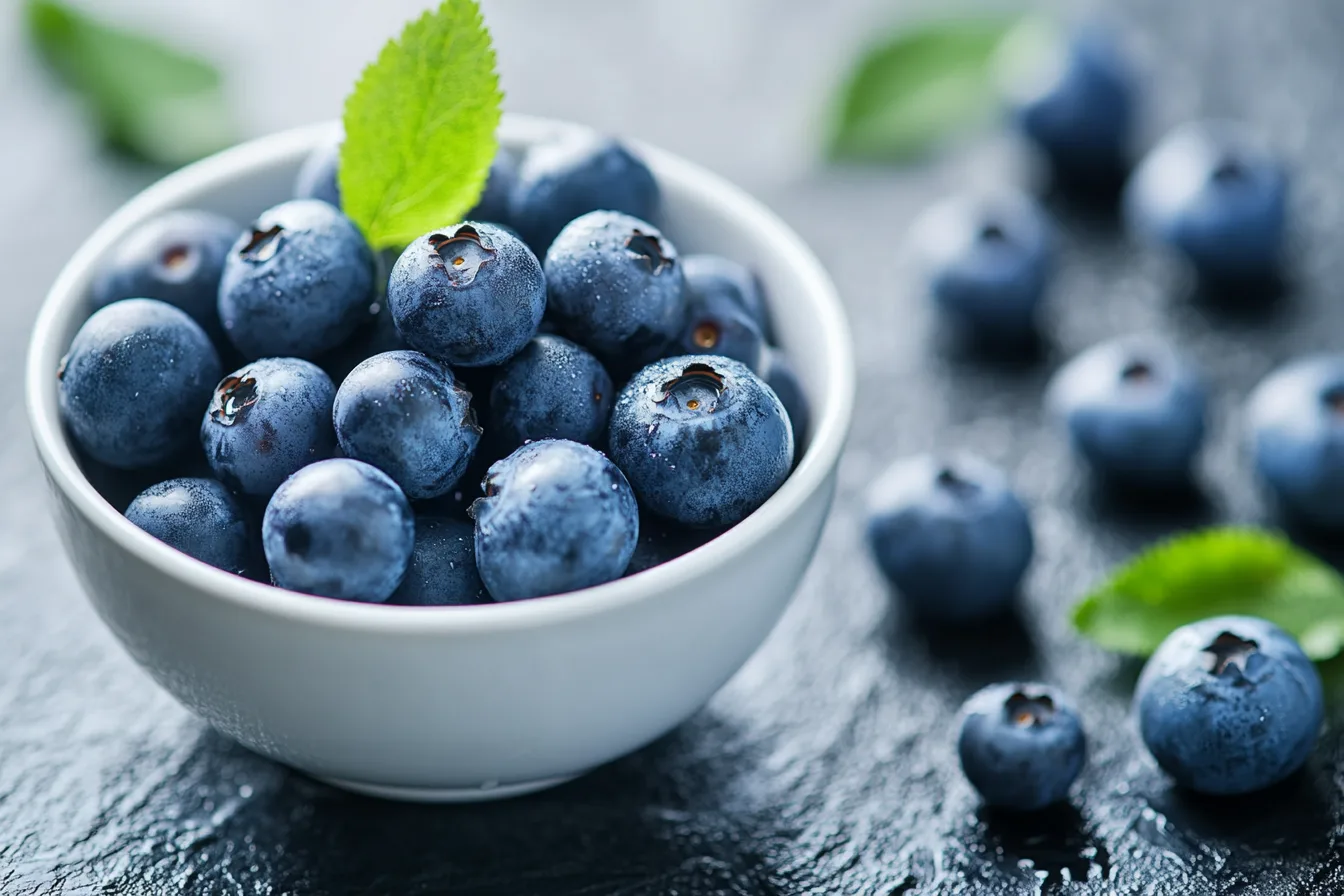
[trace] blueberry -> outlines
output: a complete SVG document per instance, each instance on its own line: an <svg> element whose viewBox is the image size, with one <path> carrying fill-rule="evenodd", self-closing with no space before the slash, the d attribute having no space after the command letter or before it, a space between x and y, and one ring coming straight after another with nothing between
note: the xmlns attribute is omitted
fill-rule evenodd
<svg viewBox="0 0 1344 896"><path fill-rule="evenodd" d="M1035 550L1029 514L1001 472L980 459L963 455L947 461L925 455L898 461L872 486L868 504L867 540L872 553L883 573L918 614L938 621L958 623L975 621L1004 612L1013 602Z"/></svg>
<svg viewBox="0 0 1344 896"><path fill-rule="evenodd" d="M660 202L659 188L653 175L642 161L617 141L582 130L576 130L555 141L534 147L525 155L510 195L508 220L514 224L537 256L543 256L554 239L569 222L592 211L607 210L624 213L645 220L656 219Z"/></svg>
<svg viewBox="0 0 1344 896"><path fill-rule="evenodd" d="M461 478L478 444L481 432L470 404L471 394L458 386L449 368L416 351L397 351L380 354L356 366L335 394L334 415L336 434L345 455L374 465L389 474L413 501L446 494Z"/></svg>
<svg viewBox="0 0 1344 896"><path fill-rule="evenodd" d="M305 466L279 486L269 502L263 520L263 545L274 583L281 588L322 596L378 603L387 600L397 588L408 567L415 541L415 519L407 499L391 478L371 465L349 458L334 458Z"/></svg>
<svg viewBox="0 0 1344 896"><path fill-rule="evenodd" d="M229 572L243 574L247 568L250 552L248 527L241 506L221 483L208 478L177 478L155 484L139 494L127 508L125 515L133 524L174 548L198 560Z"/></svg>
<svg viewBox="0 0 1344 896"><path fill-rule="evenodd" d="M718 299L727 299L738 305L750 316L767 340L774 339L769 311L759 279L750 269L740 263L720 256L708 254L684 255L681 259L688 303L716 304Z"/></svg>
<svg viewBox="0 0 1344 896"><path fill-rule="evenodd" d="M695 527L721 527L736 524L765 502L785 481L793 464L794 440L787 414L776 395L754 374L739 362L716 356L691 356L658 361L636 374L618 396L610 426L610 455L629 479L644 506L659 515Z"/></svg>
<svg viewBox="0 0 1344 896"><path fill-rule="evenodd" d="M424 235L408 246L394 265L388 285L388 300L398 330L410 346L448 364L475 367L501 363L516 354L535 333L546 307L546 285L541 266L528 247L500 227L491 224L468 222Z"/></svg>
<svg viewBox="0 0 1344 896"><path fill-rule="evenodd" d="M165 461L191 443L191 431L222 372L219 357L204 330L182 310L155 299L126 299L97 310L80 328L58 370L60 415L76 441L93 459L120 469L145 468Z"/></svg>
<svg viewBox="0 0 1344 896"><path fill-rule="evenodd" d="M1182 786L1198 792L1217 795L1246 793L1277 783L1302 766L1314 747L1324 714L1322 683L1314 666L1291 636L1271 623L1255 617L1225 616L1207 619L1178 628L1168 636L1146 664L1136 687L1134 698L1142 738L1159 765Z"/></svg>
<svg viewBox="0 0 1344 896"><path fill-rule="evenodd" d="M292 200L265 211L235 244L226 261L220 287L218 306L225 332L244 357L295 356L310 359L341 344L367 319L374 294L375 256L354 224L332 205L316 200Z"/></svg>
<svg viewBox="0 0 1344 896"><path fill-rule="evenodd" d="M557 236L545 258L549 308L568 334L606 360L637 365L655 359L679 332L686 315L683 275L676 250L657 229L641 220L618 212L596 211L574 220Z"/></svg>
<svg viewBox="0 0 1344 896"><path fill-rule="evenodd" d="M605 434L615 392L611 378L598 360L578 345L559 336L543 335L536 337L499 372L490 395L490 428L492 435L510 450L526 442L547 439L563 439L591 445L600 443Z"/></svg>
<svg viewBox="0 0 1344 896"><path fill-rule="evenodd" d="M477 204L467 215L468 220L490 222L502 226L506 225L509 220L509 200L518 176L518 164L507 150L500 148L490 166L487 180ZM508 227L503 227L517 238L517 233Z"/></svg>
<svg viewBox="0 0 1344 896"><path fill-rule="evenodd" d="M546 440L526 445L491 467L485 482L485 495L472 506L476 524L476 557L481 576L494 600L508 601L563 593L601 584L619 578L626 569L638 537L638 509L634 495L623 473L599 452L587 446L564 440Z"/></svg>
<svg viewBox="0 0 1344 896"><path fill-rule="evenodd" d="M323 355L319 363L335 383L340 383L360 363L378 354L409 348L397 330L386 301L379 303L371 318L364 323L352 336L335 349Z"/></svg>
<svg viewBox="0 0 1344 896"><path fill-rule="evenodd" d="M686 312L679 334L670 350L671 354L716 354L736 360L759 372L767 344L758 323L727 291L710 291L698 293L687 290Z"/></svg>
<svg viewBox="0 0 1344 896"><path fill-rule="evenodd" d="M96 309L126 298L150 298L164 301L185 311L212 336L222 335L217 306L218 288L225 261L240 231L238 225L223 216L197 210L179 210L165 213L140 225L119 243L97 275L91 288L93 305Z"/></svg>
<svg viewBox="0 0 1344 896"><path fill-rule="evenodd" d="M469 521L421 514L415 520L415 545L405 576L389 601L393 604L427 606L462 605L488 603L491 599L479 575L475 558L474 527Z"/></svg>
<svg viewBox="0 0 1344 896"><path fill-rule="evenodd" d="M1147 337L1126 337L1105 342L1084 351L1057 372L1047 390L1047 407L1065 424L1077 453L1102 477L1120 483L1141 486L1168 486L1187 479L1204 438L1207 395L1199 372L1164 341Z"/></svg>
<svg viewBox="0 0 1344 896"><path fill-rule="evenodd" d="M1034 331L1038 311L1053 273L1055 258L1054 228L1042 209L1025 195L1006 193L992 196L962 197L939 203L923 215L912 228L912 245L935 306L956 325L978 336L1015 339Z"/></svg>
<svg viewBox="0 0 1344 896"><path fill-rule="evenodd" d="M218 385L200 424L200 439L213 473L234 491L268 498L285 479L307 464L331 457L336 445L331 416L336 387L325 372L312 363L296 358L267 358L250 363L226 376Z"/></svg>
<svg viewBox="0 0 1344 896"><path fill-rule="evenodd" d="M693 528L648 514L640 514L639 538L624 574L630 576L670 561L704 545L723 532L719 529L709 529Z"/></svg>
<svg viewBox="0 0 1344 896"><path fill-rule="evenodd" d="M962 705L958 752L965 775L988 805L1018 811L1034 811L1064 800L1086 759L1086 740L1079 716L1069 700L1057 690L1042 684L1010 683L990 685L974 694Z"/></svg>
<svg viewBox="0 0 1344 896"><path fill-rule="evenodd" d="M341 196L338 177L342 139L338 136L323 143L311 152L300 168L295 181L294 196L298 199L313 199L325 202L339 209L341 205Z"/></svg>
<svg viewBox="0 0 1344 896"><path fill-rule="evenodd" d="M1223 121L1186 124L1161 141L1137 168L1125 191L1125 214L1132 231L1151 241L1171 247L1185 256L1204 279L1217 282L1274 278L1280 269L1285 247L1288 186L1288 175L1283 163L1240 127Z"/></svg>
<svg viewBox="0 0 1344 896"><path fill-rule="evenodd" d="M797 448L801 449L808 441L811 422L810 405L798 373L783 351L776 348L767 348L764 353L759 375L774 392L784 407L790 420Z"/></svg>
<svg viewBox="0 0 1344 896"><path fill-rule="evenodd" d="M1253 392L1248 402L1248 421L1256 471L1286 512L1309 524L1326 529L1344 529L1344 354L1311 357L1288 365L1272 373Z"/></svg>

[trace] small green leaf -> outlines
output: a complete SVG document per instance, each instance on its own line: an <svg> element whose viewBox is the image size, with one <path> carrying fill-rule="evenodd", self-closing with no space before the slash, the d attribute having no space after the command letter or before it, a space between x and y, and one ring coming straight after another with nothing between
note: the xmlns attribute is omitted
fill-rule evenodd
<svg viewBox="0 0 1344 896"><path fill-rule="evenodd" d="M407 25L399 39L390 41L362 74L345 106L343 143L339 178L344 209L376 248L405 245L430 230L458 222L476 204L498 147L495 135L500 116L501 97L490 38L475 0L447 0Z"/></svg>
<svg viewBox="0 0 1344 896"><path fill-rule="evenodd" d="M1000 46L1022 21L1022 17L981 17L926 22L907 29L869 51L854 69L836 101L837 110L829 150L832 157L872 161L903 160L918 154L945 137L983 119L997 107L998 93L995 85L994 60Z"/></svg>
<svg viewBox="0 0 1344 896"><path fill-rule="evenodd" d="M1344 580L1333 568L1274 533L1244 528L1215 528L1180 536L1147 550L1116 571L1109 581L1081 600L1073 609L1073 621L1078 631L1110 650L1148 656L1174 628L1205 618L1228 614L1254 615L1270 620L1297 637L1306 653L1314 660L1330 659L1344 649Z"/></svg>
<svg viewBox="0 0 1344 896"><path fill-rule="evenodd" d="M26 7L27 38L50 67L85 100L106 140L116 147L151 162L175 166L193 160L235 142L234 124L221 89L221 75L212 64L143 35L103 24L56 0L28 0Z"/></svg>

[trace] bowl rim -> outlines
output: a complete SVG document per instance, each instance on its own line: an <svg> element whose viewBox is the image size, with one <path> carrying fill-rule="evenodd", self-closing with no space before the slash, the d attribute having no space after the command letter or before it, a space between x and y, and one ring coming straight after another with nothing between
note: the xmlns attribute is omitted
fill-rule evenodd
<svg viewBox="0 0 1344 896"><path fill-rule="evenodd" d="M48 383L67 347L56 342L68 319L78 313L93 266L127 230L154 214L173 207L187 207L199 191L219 186L253 169L298 161L335 131L336 124L324 123L291 129L245 142L173 172L138 193L103 222L63 268L42 303L30 336L25 373L25 400L35 445L52 484L83 517L116 545L193 592L262 613L327 628L427 636L471 632L516 630L563 622L657 598L710 571L769 536L821 488L838 463L851 423L856 379L852 342L843 307L827 273L806 242L764 205L730 182L680 157L636 141L627 141L651 166L659 178L669 178L762 235L791 259L815 320L814 345L829 372L828 385L814 414L809 447L784 484L756 512L698 549L632 576L549 599L444 607L405 606L336 600L293 592L219 570L174 549L135 526L102 497L80 469L60 423L56 388ZM549 119L507 114L500 128L502 144L525 147L575 125Z"/></svg>

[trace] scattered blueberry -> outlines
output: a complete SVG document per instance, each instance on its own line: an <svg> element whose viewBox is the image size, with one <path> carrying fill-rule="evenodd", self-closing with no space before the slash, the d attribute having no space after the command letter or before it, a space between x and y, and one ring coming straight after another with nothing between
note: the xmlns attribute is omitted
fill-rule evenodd
<svg viewBox="0 0 1344 896"><path fill-rule="evenodd" d="M800 449L808 443L811 420L810 405L798 374L792 363L784 352L776 348L767 347L764 353L759 375L774 392L786 410L792 426L796 449Z"/></svg>
<svg viewBox="0 0 1344 896"><path fill-rule="evenodd" d="M388 600L401 582L410 560L415 542L415 519L407 499L390 477L374 467L354 459L334 458L305 466L279 486L267 506L263 522L263 545L275 585L290 590L329 597L378 603Z"/></svg>
<svg viewBox="0 0 1344 896"><path fill-rule="evenodd" d="M618 141L576 129L557 140L534 147L524 157L510 196L508 220L520 231L528 244L539 257L544 256L553 240L569 222L592 211L607 210L624 213L645 220L657 218L660 201L658 185L648 167Z"/></svg>
<svg viewBox="0 0 1344 896"><path fill-rule="evenodd" d="M742 363L718 356L689 356L655 362L636 374L618 396L610 424L610 455L626 475L646 508L662 516L691 526L718 527L736 524L766 501L786 479L793 462L794 438L786 411L774 393Z"/></svg>
<svg viewBox="0 0 1344 896"><path fill-rule="evenodd" d="M80 328L58 370L61 417L76 441L95 460L122 469L145 468L165 461L190 444L196 421L222 371L219 358L205 331L182 310L155 299L126 299L96 311Z"/></svg>
<svg viewBox="0 0 1344 896"><path fill-rule="evenodd" d="M1204 438L1207 395L1199 372L1164 341L1146 337L1125 337L1101 343L1081 353L1056 373L1047 390L1046 405L1065 424L1077 453L1104 479L1139 486L1169 486L1187 480Z"/></svg>
<svg viewBox="0 0 1344 896"><path fill-rule="evenodd" d="M990 685L970 697L962 707L958 750L963 772L988 805L1016 811L1035 811L1067 799L1069 789L1079 774L1086 759L1086 741L1080 718L1068 699L1056 689L1040 684L1012 683Z"/></svg>
<svg viewBox="0 0 1344 896"><path fill-rule="evenodd" d="M884 574L919 614L943 622L962 623L980 620L1003 612L1012 604L1035 549L1029 514L1001 472L980 459L964 455L948 461L925 455L898 461L875 483L869 495L867 533L870 550Z"/></svg>
<svg viewBox="0 0 1344 896"><path fill-rule="evenodd" d="M1184 255L1201 276L1217 282L1272 279L1278 272L1283 260L1287 223L1288 175L1284 164L1241 127L1227 122L1204 122L1180 126L1154 148L1136 170L1125 192L1125 210L1128 223L1136 233L1154 242L1170 246Z"/></svg>
<svg viewBox="0 0 1344 896"><path fill-rule="evenodd" d="M680 332L669 352L673 354L715 354L739 361L755 371L759 371L767 348L764 336L755 318L725 290L713 290L698 292L686 291L686 310Z"/></svg>
<svg viewBox="0 0 1344 896"><path fill-rule="evenodd" d="M472 506L476 524L476 555L480 574L494 600L507 601L551 595L598 585L622 577L638 539L638 510L633 492L623 473L601 453L584 445L564 440L546 440L526 445L490 468L485 483L485 495Z"/></svg>
<svg viewBox="0 0 1344 896"><path fill-rule="evenodd" d="M421 514L415 520L415 545L403 580L390 599L390 603L403 605L436 606L489 603L491 599L479 575L475 558L474 527L469 521Z"/></svg>
<svg viewBox="0 0 1344 896"><path fill-rule="evenodd" d="M681 257L688 304L702 303L714 306L720 298L732 301L745 311L754 321L767 340L774 339L769 311L759 279L749 268L733 260L710 254L694 254Z"/></svg>
<svg viewBox="0 0 1344 896"><path fill-rule="evenodd" d="M550 310L571 337L588 347L605 360L637 365L655 359L677 335L685 319L686 307L683 276L676 249L649 223L619 212L595 211L570 222L555 239L546 255L545 269Z"/></svg>
<svg viewBox="0 0 1344 896"><path fill-rule="evenodd" d="M236 243L226 261L220 287L218 309L226 334L245 357L293 356L311 358L337 347L367 319L374 294L375 256L354 224L332 205L316 200L292 200L265 211Z"/></svg>
<svg viewBox="0 0 1344 896"><path fill-rule="evenodd" d="M524 349L504 366L495 380L490 396L490 432L511 450L526 442L547 439L563 439L591 445L600 443L605 434L615 392L611 378L598 360L575 343L558 336L542 335L532 339Z"/></svg>
<svg viewBox="0 0 1344 896"><path fill-rule="evenodd" d="M407 247L393 268L388 287L388 300L399 332L410 346L448 364L475 367L502 363L520 350L535 333L546 307L546 284L540 264L528 247L504 230L492 224L468 222L424 235Z"/></svg>
<svg viewBox="0 0 1344 896"><path fill-rule="evenodd" d="M336 386L322 369L311 363L297 358L271 358L255 361L226 376L218 385L200 424L200 439L213 474L234 491L268 498L283 481L306 464L331 457L337 444L331 418Z"/></svg>
<svg viewBox="0 0 1344 896"><path fill-rule="evenodd" d="M1278 782L1302 766L1314 747L1324 714L1322 683L1314 666L1291 636L1271 623L1255 617L1223 616L1203 620L1174 630L1149 659L1139 679L1134 696L1141 736L1160 766L1181 785L1197 792L1219 795L1248 793Z"/></svg>
<svg viewBox="0 0 1344 896"><path fill-rule="evenodd" d="M476 449L481 433L470 405L471 394L458 386L449 368L415 351L396 351L377 355L355 367L336 392L334 411L335 431L344 455L370 463L389 474L413 501L444 495L458 482Z"/></svg>
<svg viewBox="0 0 1344 896"><path fill-rule="evenodd" d="M338 136L333 138L314 149L301 166L296 178L293 195L298 199L313 199L323 201L339 209L341 205L341 197L338 176L342 138Z"/></svg>
<svg viewBox="0 0 1344 896"><path fill-rule="evenodd" d="M91 288L93 305L96 309L126 298L158 299L185 311L213 337L222 334L217 307L218 288L225 261L240 231L238 225L223 216L198 210L179 210L165 213L140 225L119 243L97 275Z"/></svg>
<svg viewBox="0 0 1344 896"><path fill-rule="evenodd" d="M518 177L518 166L513 156L506 150L501 148L492 161L487 180L477 204L466 216L468 220L489 222L501 226L513 236L520 236L510 227L505 226L510 219L509 200Z"/></svg>
<svg viewBox="0 0 1344 896"><path fill-rule="evenodd" d="M125 515L133 524L174 548L198 560L226 571L241 574L247 569L250 552L248 528L241 506L224 486L215 480L204 478L177 478L155 484L138 495L127 508Z"/></svg>

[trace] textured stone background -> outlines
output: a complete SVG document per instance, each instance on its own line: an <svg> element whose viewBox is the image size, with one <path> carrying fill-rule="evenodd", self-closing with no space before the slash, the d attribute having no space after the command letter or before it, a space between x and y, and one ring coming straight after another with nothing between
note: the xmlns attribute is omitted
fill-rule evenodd
<svg viewBox="0 0 1344 896"><path fill-rule="evenodd" d="M1336 238L1343 220L1344 8L1334 0L1130 0L1108 10L1143 55L1150 77L1149 136L1191 114L1236 116L1255 122L1297 163L1302 259L1290 295L1263 314L1230 314L1197 303L1170 269L1132 249L1107 218L1058 207L1067 249L1041 357L1009 366L957 359L936 337L897 250L907 221L923 205L960 184L1018 177L1020 160L1005 140L990 140L917 170L831 171L812 161L821 100L853 49L897 13L890 2L486 0L512 109L575 119L650 140L739 180L792 222L828 264L857 324L861 399L834 517L797 600L765 647L704 711L659 743L571 785L525 800L471 808L409 807L352 798L244 752L181 711L123 656L85 603L55 541L16 386L0 393L0 677L0 893L170 893L625 894L1266 894L1344 894L1339 713L1305 773L1259 798L1207 802L1172 791L1140 747L1125 715L1134 669L1073 638L1062 611L1110 565L1159 534L1210 519L1258 520L1264 513L1237 445L1237 409L1247 389L1273 365L1304 350L1337 347L1344 323ZM1034 508L1040 550L1017 625L958 638L922 631L894 608L860 549L856 496L892 456L933 447L969 447L1010 468ZM1171 332L1206 366L1219 386L1214 442L1202 470L1203 495L1162 508L1120 506L1092 492L1039 419L1039 388L1060 359L1106 335L1147 329ZM17 385L29 322L54 275L98 221L157 173L102 156L80 125L77 109L43 80L20 45L11 0L0 10L0 373ZM90 5L209 48L228 66L249 133L333 116L352 77L420 2L90 0ZM976 686L1024 674L1058 682L1079 697L1095 749L1073 807L1028 824L981 813L951 754L954 708Z"/></svg>

